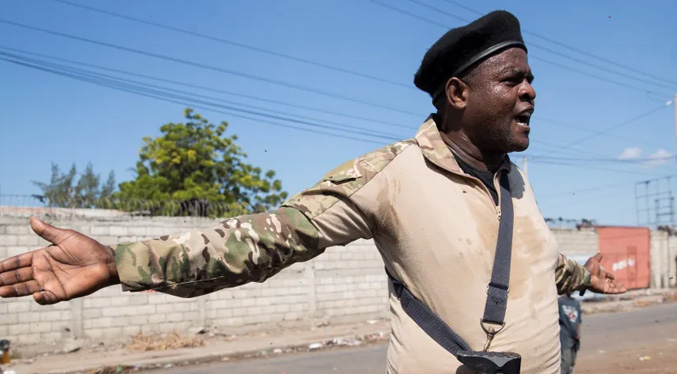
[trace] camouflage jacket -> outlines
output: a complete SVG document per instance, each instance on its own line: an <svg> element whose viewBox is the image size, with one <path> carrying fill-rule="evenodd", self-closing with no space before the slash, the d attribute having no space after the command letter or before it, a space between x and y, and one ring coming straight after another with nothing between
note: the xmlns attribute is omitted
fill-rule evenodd
<svg viewBox="0 0 677 374"><path fill-rule="evenodd" d="M482 348L486 336L476 323L484 309L486 286L491 276L500 212L486 187L477 179L462 172L439 133L431 116L420 128L415 138L390 145L345 163L329 173L316 185L292 197L275 211L232 218L203 231L120 245L116 248L116 261L123 289L133 291L153 289L182 297L191 297L254 281L261 282L293 263L308 260L322 253L328 247L345 245L357 239L373 239L390 273L404 282L416 296L428 305L476 350ZM520 352L524 356L523 373L555 373L559 366L557 294L585 288L590 276L586 269L558 253L556 243L536 205L530 185L518 168L513 165L508 170L515 214L510 289L505 332L496 336L492 348ZM388 361L389 373L429 372L447 372L458 363L414 324L402 310L396 297L391 297L393 331ZM432 352L441 354L439 359L426 359Z"/></svg>

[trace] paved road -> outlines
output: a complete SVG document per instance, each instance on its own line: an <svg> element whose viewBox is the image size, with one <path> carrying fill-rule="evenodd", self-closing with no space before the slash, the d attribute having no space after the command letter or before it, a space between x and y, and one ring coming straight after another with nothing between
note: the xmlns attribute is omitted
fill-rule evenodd
<svg viewBox="0 0 677 374"><path fill-rule="evenodd" d="M371 374L385 372L386 347L382 345L352 349L301 354L239 362L209 364L197 367L166 369L150 373L187 374L294 374L327 373ZM585 317L582 332L583 350L581 354L582 359L585 355L593 355L602 350L608 351L623 350L646 344L654 344L677 338L677 303L639 309L633 311L596 315Z"/></svg>
<svg viewBox="0 0 677 374"><path fill-rule="evenodd" d="M634 348L638 346L651 345L677 339L677 302L663 305L643 308L627 312L595 315L587 317L583 316L582 335L582 347L581 356L602 350L609 352L625 350Z"/></svg>

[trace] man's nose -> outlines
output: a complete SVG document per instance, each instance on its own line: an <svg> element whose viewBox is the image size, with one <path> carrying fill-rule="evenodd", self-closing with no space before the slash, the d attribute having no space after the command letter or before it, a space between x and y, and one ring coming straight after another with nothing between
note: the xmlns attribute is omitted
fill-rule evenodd
<svg viewBox="0 0 677 374"><path fill-rule="evenodd" d="M520 87L519 92L519 96L521 100L532 102L535 100L536 96L536 92L532 85L529 83L525 81Z"/></svg>

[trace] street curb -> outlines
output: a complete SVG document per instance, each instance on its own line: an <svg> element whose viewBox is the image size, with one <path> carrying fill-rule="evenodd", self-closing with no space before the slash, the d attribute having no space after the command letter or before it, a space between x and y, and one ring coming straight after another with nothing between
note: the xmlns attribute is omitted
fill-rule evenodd
<svg viewBox="0 0 677 374"><path fill-rule="evenodd" d="M593 314L619 312L632 310L637 308L655 305L677 301L677 291L673 289L663 290L650 290L645 290L631 291L627 294L621 295L608 295L598 301L594 299L585 301L581 303L581 308L584 314Z"/></svg>
<svg viewBox="0 0 677 374"><path fill-rule="evenodd" d="M304 337L290 338L285 336L273 337L269 339L256 339L231 342L208 342L208 346L160 351L151 351L139 353L130 353L126 351L119 351L104 352L106 356L119 356L119 360L111 359L106 362L90 363L84 362L76 367L50 370L31 368L34 363L26 364L19 363L2 368L6 370L13 370L18 374L115 374L174 367L188 366L221 361L236 361L255 358L264 358L315 351L333 350L361 346L366 346L386 343L389 338L389 329L385 329L385 321L376 324L364 326L361 333L338 334L330 332L337 330L345 330L344 326L336 326L328 329L327 334ZM284 344L264 343L264 341L284 340L289 343ZM240 343L248 348L238 349L227 346ZM54 355L44 359L66 358L66 355ZM92 352L94 357L97 353Z"/></svg>
<svg viewBox="0 0 677 374"><path fill-rule="evenodd" d="M207 341L209 346L193 348L186 348L164 351L152 351L140 353L132 353L123 350L111 351L103 353L107 356L119 357L119 359L101 359L102 353L89 352L93 357L89 364L85 359L79 366L66 369L56 369L40 368L40 361L47 361L56 359L77 361L77 357L65 355L53 355L45 358L37 357L38 363L18 363L4 369L15 370L17 374L106 374L129 373L138 371L195 365L221 361L235 361L254 358L266 358L312 351L343 349L351 347L384 344L388 341L390 328L389 321L371 321L366 324L332 326L314 331L286 331L277 336L258 338L244 337L233 342L217 341ZM582 309L585 314L611 313L677 301L677 289L668 290L648 290L632 291L624 295L613 295L582 302ZM119 361L128 361L120 365Z"/></svg>
<svg viewBox="0 0 677 374"><path fill-rule="evenodd" d="M316 340L309 340L304 343L278 348L281 352L273 352L265 350L252 350L238 351L227 354L214 354L206 355L189 359L179 359L157 360L157 362L149 362L138 365L130 364L121 364L94 368L63 371L51 371L44 374L109 374L123 374L151 370L156 370L164 368L185 367L218 362L236 362L251 359L262 359L306 353L312 351L316 352L347 349L359 347L368 347L386 343L389 338L389 334L384 334L383 338L375 340L368 340L358 345L342 345L332 342L338 339L350 339L354 336L339 337L320 342ZM322 347L310 349L308 345L322 344Z"/></svg>

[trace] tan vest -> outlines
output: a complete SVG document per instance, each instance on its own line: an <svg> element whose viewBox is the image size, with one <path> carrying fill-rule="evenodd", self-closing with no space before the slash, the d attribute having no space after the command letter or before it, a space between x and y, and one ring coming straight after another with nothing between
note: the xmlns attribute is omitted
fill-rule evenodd
<svg viewBox="0 0 677 374"><path fill-rule="evenodd" d="M389 270L406 284L415 296L424 302L475 350L482 350L486 336L479 323L486 300L486 288L491 276L499 222L494 201L481 183L464 176L449 153L448 161L453 172L443 171L425 157L426 150L417 145L406 149L382 171L389 183L388 194L391 205L383 218L393 230L373 236ZM537 207L531 188L522 173L514 165L509 175L515 213L510 288L504 330L496 336L491 346L492 351L513 351L522 355L522 374L560 373L560 355L555 268L558 254L556 242ZM460 363L422 331L401 308L399 301L391 292L392 338L388 353L388 372L393 374L426 373L455 373Z"/></svg>
<svg viewBox="0 0 677 374"><path fill-rule="evenodd" d="M479 322L484 310L487 286L491 276L499 223L497 207L485 186L478 180L463 173L441 138L434 122L430 117L421 127L415 139L396 146L388 156L386 148L347 164L326 176L324 182L292 199L288 205L306 210L319 199L318 190L323 190L327 200L315 211L311 208L308 214L320 234L320 247L344 244L358 237L373 238L389 271L406 284L415 296L426 304L475 350L483 349L486 336ZM522 355L522 374L558 374L560 369L560 351L555 270L558 258L557 244L537 207L530 185L514 164L509 174L514 208L514 228L510 288L504 330L495 337L490 350L515 352ZM422 331L402 309L391 288L392 337L388 353L388 372L394 374L430 374L455 373L460 364L456 359ZM348 184L352 177L364 178L367 183L352 191ZM330 196L327 191L345 195L340 200Z"/></svg>

